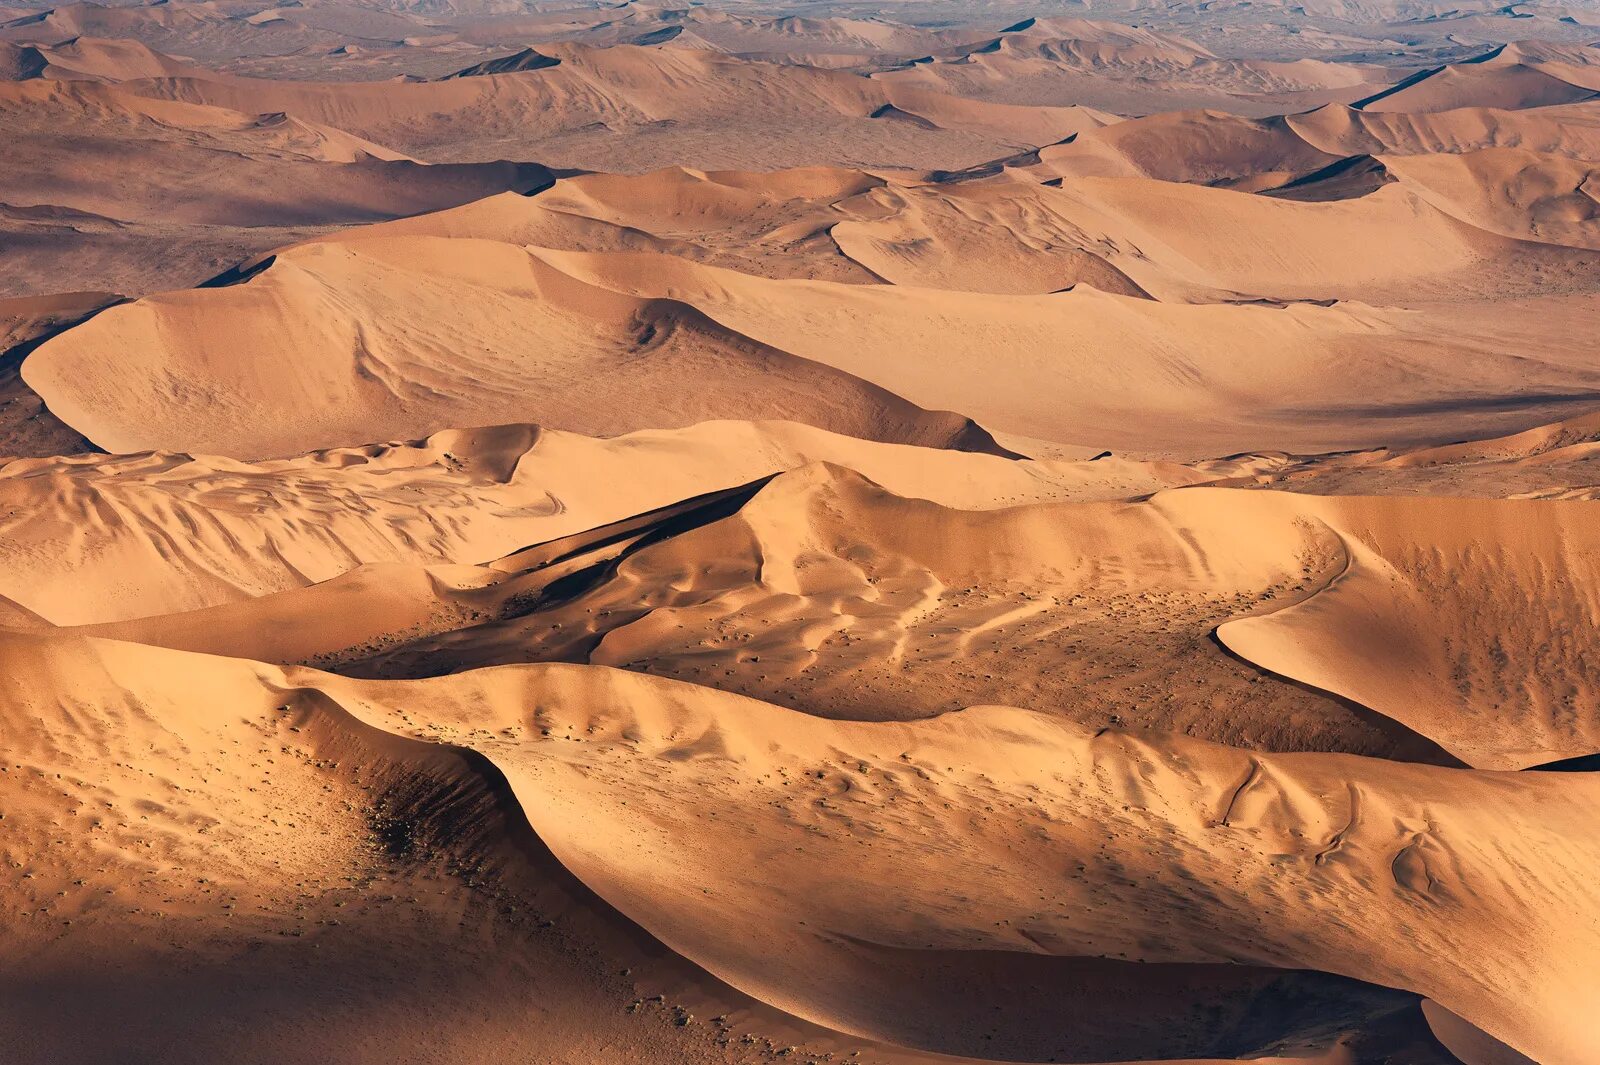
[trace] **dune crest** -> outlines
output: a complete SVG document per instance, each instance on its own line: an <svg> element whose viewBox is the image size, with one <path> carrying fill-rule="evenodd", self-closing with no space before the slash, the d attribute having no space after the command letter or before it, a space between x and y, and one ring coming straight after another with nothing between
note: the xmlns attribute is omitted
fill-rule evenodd
<svg viewBox="0 0 1600 1065"><path fill-rule="evenodd" d="M1304 920L1302 878L1378 927L1419 908L1456 914L1454 925L1531 937L1572 934L1559 918L1585 899L1581 864L1597 797L1589 779L1556 775L1503 777L1314 755L1268 758L1184 740L1074 730L1021 710L983 707L916 724L830 724L688 685L581 667L508 668L422 682L372 684L109 642L33 642L35 684L64 668L90 677L107 712L136 698L194 736L204 717L177 718L186 696L158 679L181 671L234 694L240 713L291 724L312 773L324 760L389 749L397 767L422 756L386 733L415 737L447 759L474 748L502 771L519 807L565 867L664 941L732 982L785 1009L848 1030L909 1034L855 992L895 978L894 950L985 951L1324 967L1410 985L1545 1061L1580 1061L1588 1038L1572 1022L1589 970L1502 965L1493 987L1462 979L1450 938L1418 942L1402 971L1358 948L1363 927ZM1140 898L1169 900L1184 875L1203 878L1216 892L1178 925L1138 918ZM983 848L991 863L957 879L925 875L950 832ZM1169 861L1137 866L1150 879L1129 890L1120 856L1124 827L1130 841L1155 834L1166 843ZM946 831L888 845L866 827L883 805ZM104 903L76 908L72 936L95 937ZM906 889L864 899L855 878L891 876ZM1039 897L1040 861L1077 870ZM822 867L836 873L794 893L794 878ZM1538 880L1503 872L1542 854ZM210 890L237 891L242 869L223 874ZM1469 826L1477 849L1453 847L1456 826ZM761 810L759 833L727 812ZM686 809L699 810L692 843L682 828ZM1517 902L1532 892L1551 904L1531 911ZM767 946L785 945L778 967ZM319 848L344 845L331 833Z"/></svg>

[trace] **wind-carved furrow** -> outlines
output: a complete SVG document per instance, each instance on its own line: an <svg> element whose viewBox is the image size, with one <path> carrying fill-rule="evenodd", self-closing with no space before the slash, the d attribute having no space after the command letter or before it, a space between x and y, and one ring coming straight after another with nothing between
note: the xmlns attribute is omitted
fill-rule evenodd
<svg viewBox="0 0 1600 1065"><path fill-rule="evenodd" d="M1226 804L1223 808L1218 822L1225 827L1230 825L1234 809L1246 793L1260 781L1262 774L1262 765L1258 759L1250 759L1249 768L1243 780L1228 795Z"/></svg>
<svg viewBox="0 0 1600 1065"><path fill-rule="evenodd" d="M1348 787L1348 815L1343 825L1330 837L1325 845L1314 855L1314 860L1319 866L1332 859L1343 845L1347 837L1355 830L1360 814L1360 790L1353 782Z"/></svg>

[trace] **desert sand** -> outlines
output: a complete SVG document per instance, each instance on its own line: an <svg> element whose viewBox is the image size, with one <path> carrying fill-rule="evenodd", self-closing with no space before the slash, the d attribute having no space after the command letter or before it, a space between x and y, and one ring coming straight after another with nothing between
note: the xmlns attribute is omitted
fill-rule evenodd
<svg viewBox="0 0 1600 1065"><path fill-rule="evenodd" d="M1113 1065L1587 1065L1600 1060L1600 777L1600 13L1583 4L1066 2L591 3L586 0L186 0L61 6L14 0L0 20L0 722L0 1056L7 1062L671 1065Z"/></svg>

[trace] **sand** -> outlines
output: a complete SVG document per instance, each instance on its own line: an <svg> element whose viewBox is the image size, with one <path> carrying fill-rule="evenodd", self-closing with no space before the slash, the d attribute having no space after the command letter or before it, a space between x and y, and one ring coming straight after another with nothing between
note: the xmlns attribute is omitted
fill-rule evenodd
<svg viewBox="0 0 1600 1065"><path fill-rule="evenodd" d="M1067 4L1046 15L1005 2L646 4L170 1L0 10L0 722L0 1039L6 1062L744 1065L1224 1065L1585 1065L1598 1059L1600 812L1600 353L1600 21L1576 8L1387 1Z"/></svg>

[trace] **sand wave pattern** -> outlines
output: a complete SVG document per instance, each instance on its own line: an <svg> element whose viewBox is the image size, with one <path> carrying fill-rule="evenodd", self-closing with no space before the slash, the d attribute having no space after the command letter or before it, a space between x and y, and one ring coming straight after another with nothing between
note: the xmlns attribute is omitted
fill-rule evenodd
<svg viewBox="0 0 1600 1065"><path fill-rule="evenodd" d="M0 856L0 1065L1229 1065L1591 1065L1600 1059L1600 348L1600 19L1591 0L1056 1L1037 10L1006 0L706 0L676 7L637 0L120 0L115 4L12 0L0 9Z"/></svg>

